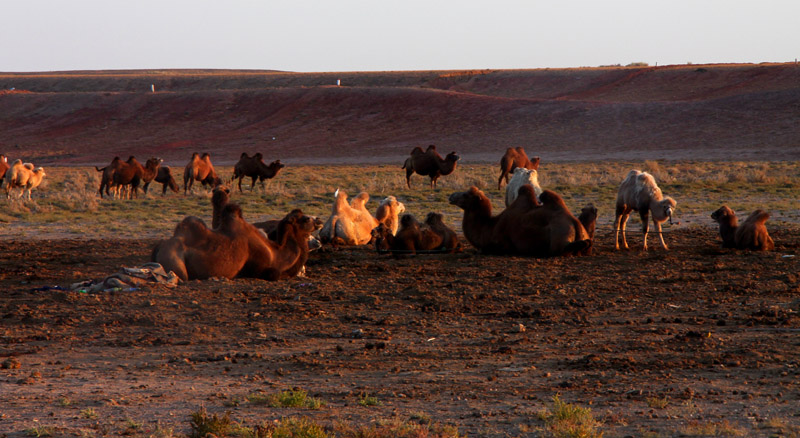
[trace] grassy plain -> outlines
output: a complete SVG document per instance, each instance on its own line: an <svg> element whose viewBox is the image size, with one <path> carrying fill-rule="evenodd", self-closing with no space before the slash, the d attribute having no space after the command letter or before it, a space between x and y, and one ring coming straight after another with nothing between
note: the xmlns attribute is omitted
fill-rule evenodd
<svg viewBox="0 0 800 438"><path fill-rule="evenodd" d="M599 208L598 224L610 232L617 186L628 171L635 168L646 170L654 174L664 194L678 200L677 219L685 226L714 226L708 215L722 204L727 204L742 216L757 208L767 209L771 214L770 224L800 223L800 162L754 162L646 161L593 163L574 162L548 163L540 167L539 180L541 185L562 195L573 213L591 201ZM92 168L48 167L45 183L35 191L32 202L12 198L0 213L0 238L147 238L168 236L177 222L187 215L196 215L210 223L210 191L196 186L188 195L172 193L162 196L160 183L151 185L149 193L134 200L101 199L98 195L99 173ZM495 164L461 164L454 174L440 178L437 190L429 189L429 178L413 174L411 190L406 187L404 171L397 165L358 165L294 166L290 165L263 187L257 183L253 191L249 191L249 180L243 181L244 194L235 190L231 198L243 207L246 219L254 221L281 217L291 209L299 207L308 213L325 218L329 214L334 192L339 188L352 196L364 190L372 196L367 208L374 210L382 197L393 195L406 205L407 212L423 218L430 210L443 213L447 222L459 228L461 211L447 202L449 195L475 185L487 193L497 212L503 208L504 190L497 190L498 169ZM217 168L223 179L228 180L233 173L230 167ZM182 169L172 168L177 180L182 178Z"/></svg>

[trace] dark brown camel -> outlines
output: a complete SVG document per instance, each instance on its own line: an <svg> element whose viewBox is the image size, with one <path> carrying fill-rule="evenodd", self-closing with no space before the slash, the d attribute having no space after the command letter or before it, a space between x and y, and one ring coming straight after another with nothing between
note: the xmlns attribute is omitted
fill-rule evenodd
<svg viewBox="0 0 800 438"><path fill-rule="evenodd" d="M760 251L769 251L774 249L774 243L767 230L765 224L769 217L769 213L759 209L751 213L741 225L738 224L738 220L734 211L725 205L724 205L711 214L712 219L719 223L720 229L720 235L723 241L723 247L727 248L746 249Z"/></svg>
<svg viewBox="0 0 800 438"><path fill-rule="evenodd" d="M538 156L531 160L530 160L522 147L517 147L515 148L508 148L500 161L500 167L501 173L498 182L498 189L501 188L503 179L508 184L510 176L517 167L528 169L538 170L540 159Z"/></svg>
<svg viewBox="0 0 800 438"><path fill-rule="evenodd" d="M6 172L10 169L10 165L8 164L8 160L6 156L4 154L0 154L0 185L1 187Z"/></svg>
<svg viewBox="0 0 800 438"><path fill-rule="evenodd" d="M103 199L103 191L107 196L111 196L110 189L113 184L113 175L115 170L118 165L122 162L119 156L115 156L109 165L101 168L95 166L95 168L98 172L102 172L100 186L98 192Z"/></svg>
<svg viewBox="0 0 800 438"><path fill-rule="evenodd" d="M185 168L184 177L184 194L186 194L195 181L200 181L203 186L209 185L213 188L222 183L221 179L217 175L210 158L210 154L204 152L201 157L196 151Z"/></svg>
<svg viewBox="0 0 800 438"><path fill-rule="evenodd" d="M596 223L598 212L597 208L592 204L590 203L582 209L578 217L579 222L583 225L586 230L588 234L590 239L593 240L594 238L596 227Z"/></svg>
<svg viewBox="0 0 800 438"><path fill-rule="evenodd" d="M262 153L256 153L253 157L249 157L245 151L234 167L233 179L238 179L238 188L242 193L241 182L244 177L251 177L251 191L253 190L256 180L262 183L266 179L274 178L285 165L278 160L274 161L268 165L264 164Z"/></svg>
<svg viewBox="0 0 800 438"><path fill-rule="evenodd" d="M240 207L235 204L227 204L221 212L222 221L218 230L209 229L201 219L193 216L187 217L178 224L172 237L159 243L153 250L151 260L161 264L167 272L172 271L182 280L206 279L213 277L233 278L242 270L250 256L249 245L250 239L256 239L260 233L244 221Z"/></svg>
<svg viewBox="0 0 800 438"><path fill-rule="evenodd" d="M424 153L420 147L416 147L412 150L411 155L405 162L402 168L406 170L407 187L410 188L410 177L415 172L421 175L429 176L431 180L431 188L435 188L437 181L440 176L451 174L456 168L457 162L460 157L454 152L449 153L444 159L439 155L434 145L430 145Z"/></svg>
<svg viewBox="0 0 800 438"><path fill-rule="evenodd" d="M407 213L401 217L399 230L393 235L389 226L382 223L371 232L375 242L376 249L379 253L390 252L396 257L407 255L415 255L419 251L453 252L459 248L458 242L455 232L447 227L442 221L441 215L436 213L429 213L424 224L419 223L413 215Z"/></svg>
<svg viewBox="0 0 800 438"><path fill-rule="evenodd" d="M112 178L112 187L118 192L118 197L122 199L126 198L138 197L138 187L144 174L145 170L141 163L136 160L134 156L130 156L127 161L118 163L114 168Z"/></svg>
<svg viewBox="0 0 800 438"><path fill-rule="evenodd" d="M453 193L449 199L451 204L458 206L464 210L464 218L461 225L468 241L482 252L492 254L511 254L541 257L568 255L584 255L589 253L592 243L584 227L569 211L560 196L546 189L540 196L541 205L537 199L533 187L529 185L523 185L519 190L517 199L498 216L492 216L492 206L486 195L474 186L465 192Z"/></svg>
<svg viewBox="0 0 800 438"><path fill-rule="evenodd" d="M156 174L153 180L158 183L162 183L162 196L165 195L168 188L177 193L179 192L179 188L172 174L170 166L159 166ZM152 181L146 181L143 187L143 191L147 193L149 186Z"/></svg>
<svg viewBox="0 0 800 438"><path fill-rule="evenodd" d="M271 280L294 277L302 270L308 258L309 248L309 241L317 240L310 237L311 233L321 227L321 222L314 218L306 215L299 209L294 209L281 220L251 224L262 236L268 238L269 242L262 242L262 238L250 238L248 244L251 255L239 276L244 277L253 277ZM219 185L214 190L212 196L212 228L216 229L222 222L222 212L228 203L230 191L225 185ZM286 223L292 224L295 228L287 228Z"/></svg>

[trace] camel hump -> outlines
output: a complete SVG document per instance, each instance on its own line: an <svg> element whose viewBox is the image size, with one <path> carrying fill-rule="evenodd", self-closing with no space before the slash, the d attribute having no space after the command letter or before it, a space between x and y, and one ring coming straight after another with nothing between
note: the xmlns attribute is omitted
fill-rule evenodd
<svg viewBox="0 0 800 438"><path fill-rule="evenodd" d="M412 149L411 154L412 155L424 154L424 153L421 147L417 146Z"/></svg>
<svg viewBox="0 0 800 438"><path fill-rule="evenodd" d="M248 154L246 153L248 152L242 152L241 156L240 154L240 159L248 159L250 158Z"/></svg>
<svg viewBox="0 0 800 438"><path fill-rule="evenodd" d="M432 151L436 151L436 146L432 144L428 146L427 149L428 152Z"/></svg>
<svg viewBox="0 0 800 438"><path fill-rule="evenodd" d="M766 222L770 217L769 213L761 209L758 209L751 213L748 217L746 221L748 222L752 222L756 224L762 224Z"/></svg>

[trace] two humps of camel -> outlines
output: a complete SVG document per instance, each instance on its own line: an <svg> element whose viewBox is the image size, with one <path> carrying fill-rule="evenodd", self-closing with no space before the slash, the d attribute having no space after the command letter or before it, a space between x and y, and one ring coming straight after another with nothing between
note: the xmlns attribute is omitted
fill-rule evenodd
<svg viewBox="0 0 800 438"><path fill-rule="evenodd" d="M400 220L400 228L394 233L386 224L381 224L372 231L372 235L376 249L378 253L390 253L397 258L406 255L414 255L421 252L450 253L459 251L461 247L455 232L444 223L442 214L429 212L424 223L420 223L412 214L404 214Z"/></svg>
<svg viewBox="0 0 800 438"><path fill-rule="evenodd" d="M206 279L214 277L234 278L238 277L255 278L273 281L293 277L300 273L308 258L308 238L316 227L314 218L305 215L299 210L293 210L280 221L275 231L275 240L268 239L266 233L244 220L241 209L237 204L227 203L227 193L216 198L215 203L223 207L213 215L219 222L217 227L208 228L200 218L192 216L186 217L176 227L172 237L157 244L152 251L151 260L161 264L167 272L172 271L182 280Z"/></svg>
<svg viewBox="0 0 800 438"><path fill-rule="evenodd" d="M200 153L194 152L189 162L185 167L184 176L184 195L192 188L194 181L199 181L204 186L216 187L222 184L222 180L218 176L211 161L210 153L203 153L201 157Z"/></svg>
<svg viewBox="0 0 800 438"><path fill-rule="evenodd" d="M17 188L21 189L19 196L32 200L31 191L39 186L42 182L46 174L42 167L34 168L34 165L30 163L24 163L18 158L5 172L2 180L2 184L5 189L8 198L10 198L12 189ZM6 159L2 157L4 164Z"/></svg>
<svg viewBox="0 0 800 438"><path fill-rule="evenodd" d="M362 192L349 203L347 194L342 190L337 190L334 194L335 199L333 205L331 215L325 223L319 233L320 239L323 243L330 243L338 245L363 245L369 243L372 239L372 230L382 223L394 234L399 226L399 215L405 211L405 206L393 196L389 196L382 200L374 217L365 207L370 198L366 192Z"/></svg>
<svg viewBox="0 0 800 438"><path fill-rule="evenodd" d="M409 158L406 159L402 167L406 172L407 187L410 188L410 177L414 173L425 176L429 176L431 180L430 184L431 188L435 188L439 177L453 173L457 166L457 163L460 158L455 152L451 152L443 159L436 150L435 145L429 145L425 152L419 147L415 147L412 151Z"/></svg>
<svg viewBox="0 0 800 438"><path fill-rule="evenodd" d="M251 157L245 152L240 156L240 160L235 164L233 174L233 180L238 180L237 184L241 194L242 191L241 183L244 177L251 177L251 192L257 180L262 184L262 189L264 186L264 180L273 178L286 166L277 159L268 165L264 163L263 156L260 152Z"/></svg>
<svg viewBox="0 0 800 438"><path fill-rule="evenodd" d="M765 224L769 217L769 213L760 209L756 210L749 215L742 224L739 224L735 213L729 206L724 205L711 214L711 218L719 224L719 230L722 241L723 248L729 248L762 251L770 251L774 249L775 245L766 228Z"/></svg>
<svg viewBox="0 0 800 438"><path fill-rule="evenodd" d="M499 215L493 215L491 202L483 192L474 186L464 192L453 193L449 198L450 204L457 206L464 210L462 226L464 236L474 247L487 254L545 257L571 255L587 255L591 253L592 240L586 228L592 224L582 224L569 210L561 197L554 192L545 189L537 199L533 186L526 184L519 188L517 198ZM587 215L587 220L596 221L596 209L593 216Z"/></svg>

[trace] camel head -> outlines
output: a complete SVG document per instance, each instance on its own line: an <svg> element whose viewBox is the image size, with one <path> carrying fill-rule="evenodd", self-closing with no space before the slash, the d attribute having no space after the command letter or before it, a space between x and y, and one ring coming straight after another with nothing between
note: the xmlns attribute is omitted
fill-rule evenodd
<svg viewBox="0 0 800 438"><path fill-rule="evenodd" d="M734 211L725 204L711 214L711 218L715 221L720 224L725 223L733 225L738 225L738 220Z"/></svg>
<svg viewBox="0 0 800 438"><path fill-rule="evenodd" d="M481 210L486 210L488 214L491 214L492 206L491 208L491 203L484 193L475 186L471 186L466 192L457 192L450 195L449 202L451 205L455 205L466 211Z"/></svg>
<svg viewBox="0 0 800 438"><path fill-rule="evenodd" d="M280 160L276 160L271 163L270 163L269 167L275 170L276 173L281 169L285 167L285 164L281 163Z"/></svg>
<svg viewBox="0 0 800 438"><path fill-rule="evenodd" d="M445 157L445 161L452 162L457 162L460 158L456 153L455 151L454 151L450 153Z"/></svg>
<svg viewBox="0 0 800 438"><path fill-rule="evenodd" d="M530 160L529 168L537 171L540 163L540 158L541 157L537 156Z"/></svg>
<svg viewBox="0 0 800 438"><path fill-rule="evenodd" d="M163 161L162 159L154 157L150 158L146 161L145 167L149 169L157 169Z"/></svg>
<svg viewBox="0 0 800 438"><path fill-rule="evenodd" d="M673 224L672 216L677 204L677 203L672 197L666 197L659 202L659 207L662 209L663 215L662 217L666 217L671 225Z"/></svg>

